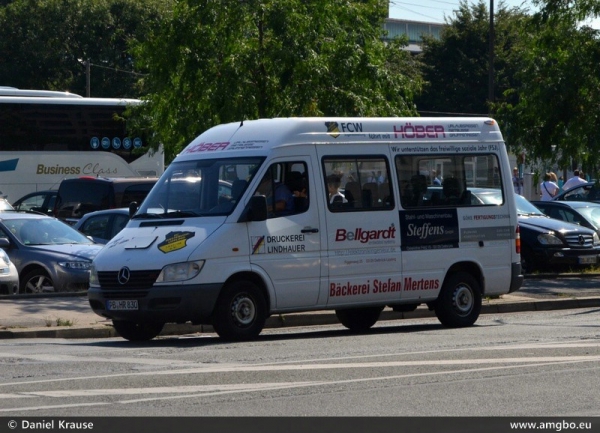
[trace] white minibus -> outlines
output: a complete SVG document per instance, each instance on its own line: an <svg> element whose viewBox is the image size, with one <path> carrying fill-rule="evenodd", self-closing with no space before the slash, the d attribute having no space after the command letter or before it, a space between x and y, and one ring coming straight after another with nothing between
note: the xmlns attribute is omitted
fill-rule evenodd
<svg viewBox="0 0 600 433"><path fill-rule="evenodd" d="M127 225L94 259L90 277L89 302L95 313L112 320L116 330L123 338L138 342L156 337L166 323L210 324L222 339L243 340L258 337L269 315L318 310L334 310L342 325L357 333L370 329L386 306L398 311L410 311L425 303L446 327L471 326L479 316L483 297L501 295L518 290L522 283L519 232L507 150L497 123L491 118L398 118L280 118L238 122L213 127L196 138L173 160ZM486 192L501 190L502 202L486 203Z"/></svg>

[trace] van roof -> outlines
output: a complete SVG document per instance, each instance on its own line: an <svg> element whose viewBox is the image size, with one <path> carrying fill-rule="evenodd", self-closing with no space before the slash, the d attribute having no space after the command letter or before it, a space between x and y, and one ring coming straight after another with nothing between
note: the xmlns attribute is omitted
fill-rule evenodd
<svg viewBox="0 0 600 433"><path fill-rule="evenodd" d="M255 155L266 154L275 147L304 144L324 144L379 143L418 146L419 143L436 141L442 143L461 143L502 142L503 139L496 121L487 117L465 118L390 117L384 118L350 117L340 118L328 117L286 118L263 119L231 123L216 126L206 131L195 139L177 156L176 160L197 159L200 154L204 157L222 157L224 152L231 157L234 153L243 156L251 152Z"/></svg>

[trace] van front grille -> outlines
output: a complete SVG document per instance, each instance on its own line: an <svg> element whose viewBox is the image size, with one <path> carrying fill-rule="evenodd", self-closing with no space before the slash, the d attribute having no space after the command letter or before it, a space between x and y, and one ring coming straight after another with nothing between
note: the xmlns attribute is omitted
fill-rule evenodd
<svg viewBox="0 0 600 433"><path fill-rule="evenodd" d="M120 291L150 289L154 284L161 271L159 270L145 270L143 271L130 271L128 281L125 282L119 281L119 271L112 271L98 272L99 283L102 290Z"/></svg>

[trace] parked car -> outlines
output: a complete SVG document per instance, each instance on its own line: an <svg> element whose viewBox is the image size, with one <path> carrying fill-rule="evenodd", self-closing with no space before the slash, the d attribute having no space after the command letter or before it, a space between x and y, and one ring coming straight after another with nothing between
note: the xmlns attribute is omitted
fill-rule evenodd
<svg viewBox="0 0 600 433"><path fill-rule="evenodd" d="M124 207L128 207L131 202L136 202L139 206L156 182L158 178L105 178L84 176L78 178L66 179L62 181L59 187L54 212L54 216L72 225L86 213L99 210Z"/></svg>
<svg viewBox="0 0 600 433"><path fill-rule="evenodd" d="M19 277L18 272L15 265L11 261L7 254L4 250L0 249L0 294L14 294L18 293L19 289Z"/></svg>
<svg viewBox="0 0 600 433"><path fill-rule="evenodd" d="M592 229L600 235L600 203L593 202L573 201L556 201L532 201L532 203L547 215L553 218L568 222Z"/></svg>
<svg viewBox="0 0 600 433"><path fill-rule="evenodd" d="M101 244L105 244L113 237L124 228L129 220L129 208L119 208L117 209L103 210L87 213L72 226L74 228L92 239L96 242Z"/></svg>
<svg viewBox="0 0 600 433"><path fill-rule="evenodd" d="M519 195L515 195L521 239L521 260L523 272L528 273L533 271L558 267L583 267L597 264L600 252L600 239L596 231L585 227L549 217L525 198ZM501 192L497 190L482 190L475 188L470 188L472 195L484 203L495 204L502 200Z"/></svg>
<svg viewBox="0 0 600 433"><path fill-rule="evenodd" d="M583 201L600 202L600 186L595 182L587 182L566 190L554 197L552 201Z"/></svg>
<svg viewBox="0 0 600 433"><path fill-rule="evenodd" d="M18 270L19 276L19 293L31 293L73 291L87 290L89 283L89 271L92 260L103 246L95 243L75 229L64 223L54 218L40 214L16 212L2 212L0 216L0 248L4 249Z"/></svg>
<svg viewBox="0 0 600 433"><path fill-rule="evenodd" d="M13 206L15 210L22 210L26 211L28 210L40 212L48 215L52 215L58 191L56 190L46 190L42 191L38 191L27 194L14 202Z"/></svg>

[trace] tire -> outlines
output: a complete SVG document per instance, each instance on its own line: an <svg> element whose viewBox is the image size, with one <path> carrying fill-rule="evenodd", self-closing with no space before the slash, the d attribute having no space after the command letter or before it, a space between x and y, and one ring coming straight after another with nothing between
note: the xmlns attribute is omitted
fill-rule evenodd
<svg viewBox="0 0 600 433"><path fill-rule="evenodd" d="M213 327L216 333L223 339L229 341L245 341L253 339L257 337L263 329L267 316L267 304L264 295L257 285L249 281L239 280L225 286L217 301L212 321Z"/></svg>
<svg viewBox="0 0 600 433"><path fill-rule="evenodd" d="M19 293L42 293L55 292L53 282L48 273L42 268L36 268L27 272L22 276L20 278L20 282Z"/></svg>
<svg viewBox="0 0 600 433"><path fill-rule="evenodd" d="M137 342L148 341L159 335L165 324L152 322L146 323L138 323L129 321L117 320L113 320L113 325L117 333L123 338L127 340Z"/></svg>
<svg viewBox="0 0 600 433"><path fill-rule="evenodd" d="M366 308L357 308L336 310L336 315L341 324L353 332L364 332L370 329L378 320L383 309L383 307L368 307Z"/></svg>
<svg viewBox="0 0 600 433"><path fill-rule="evenodd" d="M437 301L435 303L435 312L438 319L444 326L453 328L470 326L475 323L481 311L482 297L479 283L471 274L464 272L458 272L448 277L442 288Z"/></svg>

